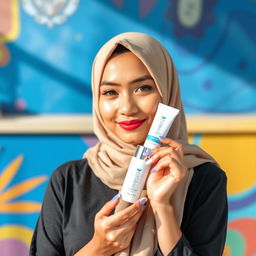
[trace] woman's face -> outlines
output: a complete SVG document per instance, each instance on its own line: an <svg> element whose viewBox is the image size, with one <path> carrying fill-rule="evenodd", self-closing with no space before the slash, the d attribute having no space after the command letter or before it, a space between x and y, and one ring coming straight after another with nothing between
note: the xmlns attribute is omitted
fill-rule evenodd
<svg viewBox="0 0 256 256"><path fill-rule="evenodd" d="M135 145L143 144L150 128L159 102L161 102L161 97L154 81L144 64L131 52L126 52L121 54L112 56L108 61L104 69L100 87L99 108L100 114L106 127L124 142Z"/></svg>

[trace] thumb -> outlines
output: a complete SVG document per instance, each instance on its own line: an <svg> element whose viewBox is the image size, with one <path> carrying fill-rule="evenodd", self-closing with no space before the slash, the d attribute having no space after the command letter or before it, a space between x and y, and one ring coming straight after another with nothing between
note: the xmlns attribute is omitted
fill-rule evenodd
<svg viewBox="0 0 256 256"><path fill-rule="evenodd" d="M100 218L104 217L109 216L109 215L114 208L115 210L115 208L118 204L120 200L120 194L116 194L112 199L105 204L97 214L97 217Z"/></svg>

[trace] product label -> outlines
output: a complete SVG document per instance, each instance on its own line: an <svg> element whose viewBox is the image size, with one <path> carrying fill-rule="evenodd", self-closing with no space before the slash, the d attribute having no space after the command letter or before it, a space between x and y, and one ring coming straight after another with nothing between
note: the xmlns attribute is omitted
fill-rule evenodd
<svg viewBox="0 0 256 256"><path fill-rule="evenodd" d="M139 182L140 184L141 178L141 177L143 174L142 169L137 168L137 170L135 172L134 181L129 188L129 190L134 191L132 192L136 192L140 187Z"/></svg>
<svg viewBox="0 0 256 256"><path fill-rule="evenodd" d="M146 178L147 177L150 166L146 165L146 161L133 157L132 157L124 182L121 192L122 198L125 201L133 203L134 202L138 199L145 184Z"/></svg>
<svg viewBox="0 0 256 256"><path fill-rule="evenodd" d="M162 144L161 143L158 137L150 135L147 135L146 141L147 140L149 140L158 144Z"/></svg>
<svg viewBox="0 0 256 256"><path fill-rule="evenodd" d="M165 132L161 130L163 130L164 121L165 122L167 117L166 116L162 116L160 120L159 126L156 132L156 136L157 134L158 136L164 133Z"/></svg>

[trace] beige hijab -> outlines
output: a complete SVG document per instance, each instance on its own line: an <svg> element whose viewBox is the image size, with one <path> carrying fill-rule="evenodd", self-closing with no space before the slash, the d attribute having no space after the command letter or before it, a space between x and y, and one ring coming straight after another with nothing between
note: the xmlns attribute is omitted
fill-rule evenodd
<svg viewBox="0 0 256 256"><path fill-rule="evenodd" d="M164 47L157 41L146 34L129 32L118 35L106 43L99 51L94 61L92 72L93 110L94 131L100 141L86 152L85 156L88 160L89 164L96 176L100 178L103 183L114 189L120 190L131 158L135 151L135 146L127 144L122 141L105 127L100 115L98 106L99 100L99 88L103 71L106 63L118 44L125 46L141 60L147 68L154 80L162 97L162 103L179 109L180 113L176 118L167 136L184 144L184 159L189 171L178 187L172 199L178 223L181 224L183 214L184 204L188 187L193 175L193 167L197 166L205 162L214 162L214 159L197 146L187 144L187 131L185 117L180 97L179 83L176 71L174 65L170 56ZM140 220L130 247L115 255L120 255L125 256L129 255L150 256L154 255L157 248L157 242L154 217L151 207L149 206Z"/></svg>

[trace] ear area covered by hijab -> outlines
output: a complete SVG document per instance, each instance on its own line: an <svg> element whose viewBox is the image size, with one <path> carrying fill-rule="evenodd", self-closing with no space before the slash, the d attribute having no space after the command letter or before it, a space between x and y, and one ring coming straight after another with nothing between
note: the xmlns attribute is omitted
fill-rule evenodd
<svg viewBox="0 0 256 256"><path fill-rule="evenodd" d="M185 116L180 96L180 92L178 78L174 65L170 56L166 49L155 39L143 33L129 32L117 35L107 42L100 50L96 56L93 64L92 73L93 109L93 121L94 131L99 140L95 146L87 150L84 155L87 159L90 166L96 176L100 178L102 182L111 188L120 190L122 186L131 158L135 151L135 146L125 143L114 134L107 129L103 122L99 112L99 92L102 75L105 65L115 49L120 44L127 48L141 60L146 67L153 78L160 94L162 97L162 103L171 106L180 110L167 136L175 140L182 141L186 150L186 154L184 158L188 168L187 174L175 192L173 198L173 204L178 223L181 224L185 200L188 188L193 175L193 167L205 162L210 162L214 161L202 153L203 158L198 157L194 152L193 146L186 147L187 143L187 132ZM140 256L153 256L157 248L157 242L154 217L151 207L147 207L148 209L143 215L138 224L132 243L129 248L117 254L123 256L131 255Z"/></svg>

